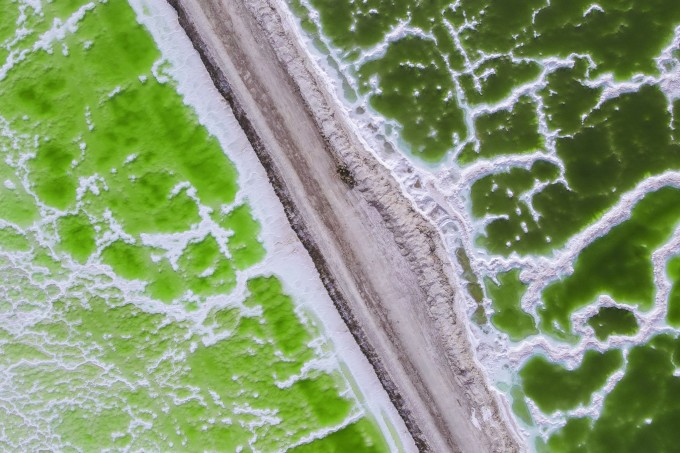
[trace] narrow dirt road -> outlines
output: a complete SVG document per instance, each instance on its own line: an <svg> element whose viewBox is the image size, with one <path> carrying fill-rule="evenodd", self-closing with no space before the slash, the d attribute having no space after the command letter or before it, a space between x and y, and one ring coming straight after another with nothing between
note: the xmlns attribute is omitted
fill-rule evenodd
<svg viewBox="0 0 680 453"><path fill-rule="evenodd" d="M231 105L265 168L294 228L313 259L336 306L374 368L421 451L510 452L519 450L518 440L500 413L496 394L488 388L482 373L472 356L463 313L456 301L453 271L437 232L413 207L387 169L377 161L356 134L337 101L330 94L296 36L279 0L169 0L179 13L181 23L201 55L218 89Z"/></svg>

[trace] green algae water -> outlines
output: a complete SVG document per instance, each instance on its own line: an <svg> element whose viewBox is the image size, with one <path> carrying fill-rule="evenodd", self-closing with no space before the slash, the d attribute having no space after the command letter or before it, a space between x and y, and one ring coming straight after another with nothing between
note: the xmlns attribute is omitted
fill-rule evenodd
<svg viewBox="0 0 680 453"><path fill-rule="evenodd" d="M677 451L680 435L673 427L680 383L677 358L680 317L680 3L670 0L635 2L627 0L584 1L396 0L287 0L313 56L335 84L357 126L427 215L440 227L455 253L451 260L458 265L473 329L481 343L477 351L491 378L505 394L531 450L552 452ZM403 157L380 151L398 148L410 162L410 169L403 173ZM458 216L441 214L455 209Z"/></svg>
<svg viewBox="0 0 680 453"><path fill-rule="evenodd" d="M385 451L391 447L377 421L385 415L369 413L355 384L341 369L338 357L312 315L292 299L289 288L306 286L305 279L278 278L258 220L275 218L263 200L250 199L241 183L254 185L252 173L242 178L215 136L211 135L180 95L170 66L135 13L146 14L149 4L119 0L0 1L0 387L0 448L9 451L63 450L208 451ZM240 151L238 140L232 139L234 151Z"/></svg>

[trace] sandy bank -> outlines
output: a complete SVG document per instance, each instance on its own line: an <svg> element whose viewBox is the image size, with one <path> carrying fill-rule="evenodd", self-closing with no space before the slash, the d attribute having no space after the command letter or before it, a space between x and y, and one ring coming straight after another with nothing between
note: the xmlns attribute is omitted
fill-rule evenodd
<svg viewBox="0 0 680 453"><path fill-rule="evenodd" d="M203 59L219 91L228 100L266 170L293 227L310 254L334 303L374 368L421 450L479 452L488 451L509 452L519 450L518 444L500 415L495 393L489 390L473 356L466 331L464 313L455 304L454 275L438 233L413 207L387 169L376 160L355 133L346 116L328 91L295 36L278 0L169 0L178 11L182 24Z"/></svg>

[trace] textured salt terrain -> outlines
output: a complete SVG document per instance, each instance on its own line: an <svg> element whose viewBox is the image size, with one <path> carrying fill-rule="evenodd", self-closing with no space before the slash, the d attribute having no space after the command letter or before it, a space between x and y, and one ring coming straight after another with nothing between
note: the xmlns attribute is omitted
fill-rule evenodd
<svg viewBox="0 0 680 453"><path fill-rule="evenodd" d="M468 308L477 342L477 355L486 366L491 380L507 393L532 449L555 451L636 451L643 448L671 452L679 438L671 425L677 402L678 270L679 240L677 202L680 145L677 134L680 63L680 10L675 2L658 2L652 7L611 1L590 5L585 2L434 2L290 0L289 5L300 21L300 34L374 152L393 171L403 189L440 230L469 292Z"/></svg>
<svg viewBox="0 0 680 453"><path fill-rule="evenodd" d="M261 167L226 103L221 99L171 9L162 1L109 2L1 2L0 149L3 155L0 206L0 320L0 446L13 451L74 449L193 450L313 451L346 448L374 451L409 449L407 432L372 370L333 307L306 252L293 233Z"/></svg>

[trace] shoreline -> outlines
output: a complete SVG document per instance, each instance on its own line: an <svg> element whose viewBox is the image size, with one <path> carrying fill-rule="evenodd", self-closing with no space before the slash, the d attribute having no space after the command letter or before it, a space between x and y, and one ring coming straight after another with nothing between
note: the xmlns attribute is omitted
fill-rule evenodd
<svg viewBox="0 0 680 453"><path fill-rule="evenodd" d="M165 0L128 0L137 15L137 19L152 35L164 59L171 63L169 73L177 84L177 90L184 102L196 112L199 121L221 143L226 155L238 169L240 194L252 201L251 207L262 228L262 239L267 250L267 256L263 262L255 266L279 277L287 293L294 299L301 316L316 325L322 338L333 345L333 354L338 356L339 367L328 371L340 373L347 382L348 387L357 390L357 402L367 416L375 420L377 427L383 432L390 447L407 453L416 450L404 424L367 359L339 314L318 276L317 269L295 233L289 225L282 206L269 181L266 172L228 104L219 93L192 43L179 24L176 10Z"/></svg>
<svg viewBox="0 0 680 453"><path fill-rule="evenodd" d="M312 258L337 309L372 366L421 450L448 451L481 449L485 451L518 451L519 443L501 417L499 405L475 361L466 331L465 316L456 301L455 276L437 230L412 207L387 169L376 161L358 138L314 74L306 56L283 25L281 16L271 1L255 0L244 6L241 1L221 2L168 0L180 15L180 22L199 53L216 87L228 102L261 161L295 231ZM295 122L306 120L310 132L314 155L304 156L298 145L305 145L286 124L292 121L278 105L283 99L268 97L270 86L261 82L254 63L278 67L279 88L291 90L286 107L297 108ZM233 26L232 20L241 21L233 28L255 39L261 48L268 44L276 59L268 61L254 51L232 56L240 38L222 36L214 29ZM307 172L294 165L303 162L326 173ZM224 24L213 25L203 9L224 20ZM262 106L279 108L269 119ZM277 133L292 141L284 150ZM351 237L369 240L366 245L346 240ZM224 55L225 40L231 40L230 55ZM324 193L327 185L336 190L335 198ZM395 275L383 275L389 268ZM337 213L349 214L338 219Z"/></svg>

